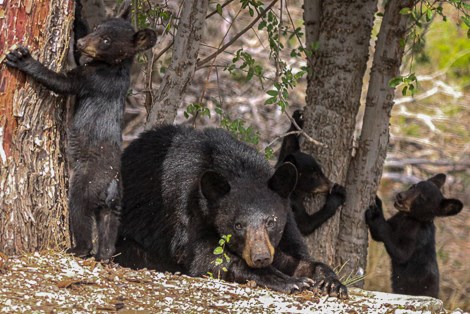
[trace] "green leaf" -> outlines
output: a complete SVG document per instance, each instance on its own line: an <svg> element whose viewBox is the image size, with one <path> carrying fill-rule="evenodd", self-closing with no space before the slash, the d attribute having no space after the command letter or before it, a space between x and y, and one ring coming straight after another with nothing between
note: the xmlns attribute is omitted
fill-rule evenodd
<svg viewBox="0 0 470 314"><path fill-rule="evenodd" d="M267 93L268 95L273 96L278 96L278 91L276 90L268 90Z"/></svg>
<svg viewBox="0 0 470 314"><path fill-rule="evenodd" d="M265 157L268 161L269 160L273 157L274 153L272 148L270 147L266 147L265 150Z"/></svg>
<svg viewBox="0 0 470 314"><path fill-rule="evenodd" d="M267 23L265 20L263 20L259 23L258 28L258 30L261 30L266 27Z"/></svg>
<svg viewBox="0 0 470 314"><path fill-rule="evenodd" d="M222 16L222 6L219 4L217 4L216 9L217 13Z"/></svg>
<svg viewBox="0 0 470 314"><path fill-rule="evenodd" d="M225 244L225 240L224 239L220 239L219 242L219 246L221 246L221 247Z"/></svg>
<svg viewBox="0 0 470 314"><path fill-rule="evenodd" d="M463 20L467 27L470 27L470 17L468 16L462 16L461 19Z"/></svg>
<svg viewBox="0 0 470 314"><path fill-rule="evenodd" d="M412 13L412 10L410 8L406 7L404 8L402 8L399 12L399 14L403 15L407 15Z"/></svg>
<svg viewBox="0 0 470 314"><path fill-rule="evenodd" d="M396 77L392 79L391 79L388 84L390 87L394 88L399 85L403 82L403 78L401 77Z"/></svg>
<svg viewBox="0 0 470 314"><path fill-rule="evenodd" d="M277 101L277 97L273 97L269 98L265 101L265 105L268 105L273 104Z"/></svg>
<svg viewBox="0 0 470 314"><path fill-rule="evenodd" d="M221 258L216 258L214 264L216 266L218 266L222 264L223 263L223 259Z"/></svg>
<svg viewBox="0 0 470 314"><path fill-rule="evenodd" d="M222 269L225 273L226 272L228 271L226 267L222 267Z"/></svg>
<svg viewBox="0 0 470 314"><path fill-rule="evenodd" d="M216 247L213 252L214 255L218 255L223 254L223 248L219 246L220 247Z"/></svg>
<svg viewBox="0 0 470 314"><path fill-rule="evenodd" d="M407 91L408 87L409 86L405 86L402 90L402 95L405 96L406 96Z"/></svg>

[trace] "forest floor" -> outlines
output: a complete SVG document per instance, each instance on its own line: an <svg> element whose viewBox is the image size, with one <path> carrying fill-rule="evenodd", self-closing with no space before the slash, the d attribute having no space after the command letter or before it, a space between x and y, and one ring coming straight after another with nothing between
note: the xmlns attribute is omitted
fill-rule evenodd
<svg viewBox="0 0 470 314"><path fill-rule="evenodd" d="M350 299L343 301L330 297L319 297L310 292L289 295L247 285L240 285L207 278L195 278L146 270L133 270L113 264L100 264L91 259L82 260L60 252L44 251L17 257L8 257L0 252L0 312L13 313L33 312L38 313L91 313L111 312L128 313L138 312L149 313L172 312L193 313L330 313L450 313L444 310L440 300L420 297L411 297L354 289L350 289ZM457 310L452 313L464 313Z"/></svg>

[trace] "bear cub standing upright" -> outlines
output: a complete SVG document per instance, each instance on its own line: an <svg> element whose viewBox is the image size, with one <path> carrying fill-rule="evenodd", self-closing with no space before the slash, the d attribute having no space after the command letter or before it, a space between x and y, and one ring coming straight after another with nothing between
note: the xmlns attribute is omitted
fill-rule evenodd
<svg viewBox="0 0 470 314"><path fill-rule="evenodd" d="M96 219L98 234L98 248L95 257L100 260L107 260L114 254L121 204L121 182L120 178L121 134L125 98L130 84L130 68L135 54L152 47L156 41L156 34L153 30L147 29L135 32L128 19L130 15L129 3L116 18L110 18L98 26L96 30L77 41L77 47L81 54L86 56L87 63L64 74L53 72L32 57L26 47L20 47L6 55L6 64L27 74L35 80L54 92L59 94L76 95L76 101L71 124L68 131L68 157L72 171L69 192L70 227L76 245L68 251L80 257L90 256L93 248L92 233L93 220Z"/></svg>
<svg viewBox="0 0 470 314"><path fill-rule="evenodd" d="M399 212L386 221L384 217L381 200L377 197L376 203L368 208L365 213L366 222L369 227L372 238L377 241L383 242L387 251L390 256L392 265L392 289L394 293L425 296L438 297L439 289L439 273L436 256L435 245L435 233L434 218L440 216L449 216L458 214L463 208L463 203L456 199L448 199L443 196L440 190L445 182L446 178L445 174L439 174L413 185L407 190L397 194L394 206Z"/></svg>
<svg viewBox="0 0 470 314"><path fill-rule="evenodd" d="M340 185L331 183L329 179L325 176L320 166L313 156L300 151L299 134L291 134L284 137L276 167L285 162L290 162L295 165L298 173L298 180L295 189L290 195L291 205L299 230L305 235L311 234L325 222L334 215L339 207L344 204L346 196L345 188ZM311 215L307 213L304 203L304 199L308 196L317 193L328 193L327 199L325 205L319 210ZM302 111L296 110L293 114L292 118L299 127L303 128L304 123ZM297 131L297 128L293 122L287 132Z"/></svg>
<svg viewBox="0 0 470 314"><path fill-rule="evenodd" d="M292 215L288 198L296 183L296 168L290 163L284 163L274 170L262 155L253 148L233 138L226 130L210 128L199 130L187 127L170 125L160 127L144 133L127 147L123 154L123 211L118 250L121 254L115 260L123 266L152 268L162 271L179 271L194 276L220 274L221 279L242 283L252 280L258 284L278 291L291 292L306 289L319 290L326 294L346 299L348 290L339 281L334 272L326 265L312 260ZM213 262L218 256L213 253L223 235L232 235L225 247L226 260L222 266ZM228 271L220 271L223 266Z"/></svg>

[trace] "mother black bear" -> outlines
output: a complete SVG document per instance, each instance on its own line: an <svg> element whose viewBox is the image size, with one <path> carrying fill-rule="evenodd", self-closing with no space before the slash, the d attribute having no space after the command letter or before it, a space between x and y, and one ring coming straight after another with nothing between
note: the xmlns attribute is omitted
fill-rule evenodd
<svg viewBox="0 0 470 314"><path fill-rule="evenodd" d="M289 196L296 184L297 172L292 164L286 163L274 170L256 150L237 140L224 130L211 128L197 130L188 127L167 125L144 133L126 149L122 157L123 195L123 212L118 249L121 253L116 259L121 265L137 268L145 267L163 271L178 271L193 276L206 275L209 271L217 275L220 265L216 265L214 251L223 235L232 235L225 249L227 256L226 271L220 272L221 279L242 283L252 280L258 284L279 291L290 292L308 289L347 299L347 288L339 282L336 275L327 265L312 261L298 229L289 206Z"/></svg>

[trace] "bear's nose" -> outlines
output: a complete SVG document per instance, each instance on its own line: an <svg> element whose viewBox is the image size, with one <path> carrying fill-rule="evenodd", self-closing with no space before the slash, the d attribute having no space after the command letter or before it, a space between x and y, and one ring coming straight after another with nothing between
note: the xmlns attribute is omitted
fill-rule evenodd
<svg viewBox="0 0 470 314"><path fill-rule="evenodd" d="M84 47L84 41L81 39L80 38L77 42L77 48L81 49L82 48Z"/></svg>
<svg viewBox="0 0 470 314"><path fill-rule="evenodd" d="M270 252L267 252L263 253L253 254L252 260L255 267L259 268L269 266L271 262L271 255L268 253Z"/></svg>

